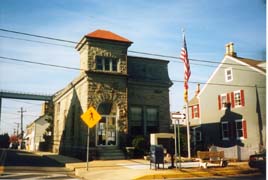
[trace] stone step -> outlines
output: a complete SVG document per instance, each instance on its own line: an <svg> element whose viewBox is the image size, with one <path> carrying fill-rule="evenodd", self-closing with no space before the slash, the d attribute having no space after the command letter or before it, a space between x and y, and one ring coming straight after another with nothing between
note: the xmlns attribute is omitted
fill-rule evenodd
<svg viewBox="0 0 268 180"><path fill-rule="evenodd" d="M101 160L112 160L121 159L125 159L125 156L123 152L121 152L123 151L117 148L119 147L100 147L102 148L98 148L98 153L100 161Z"/></svg>
<svg viewBox="0 0 268 180"><path fill-rule="evenodd" d="M124 160L125 158L125 156L99 156L99 160Z"/></svg>

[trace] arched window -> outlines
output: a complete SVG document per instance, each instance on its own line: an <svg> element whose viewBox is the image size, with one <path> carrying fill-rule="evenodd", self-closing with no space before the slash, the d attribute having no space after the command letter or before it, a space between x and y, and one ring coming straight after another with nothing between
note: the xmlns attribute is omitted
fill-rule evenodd
<svg viewBox="0 0 268 180"><path fill-rule="evenodd" d="M102 115L109 115L111 113L112 107L112 103L110 102L104 102L100 103L97 109L98 113Z"/></svg>

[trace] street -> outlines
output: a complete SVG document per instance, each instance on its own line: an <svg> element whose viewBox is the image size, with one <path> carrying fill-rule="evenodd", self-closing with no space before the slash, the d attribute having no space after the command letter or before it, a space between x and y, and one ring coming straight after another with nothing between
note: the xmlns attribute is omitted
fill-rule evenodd
<svg viewBox="0 0 268 180"><path fill-rule="evenodd" d="M186 179L197 180L224 180L222 179L227 180L253 180L251 179L258 180L264 180L266 179L265 175L241 175L239 176L227 176L215 177L211 177L195 178L188 178ZM179 179L181 180L181 178Z"/></svg>
<svg viewBox="0 0 268 180"><path fill-rule="evenodd" d="M71 180L80 179L74 176L74 172L66 169L63 165L51 159L32 153L24 151L5 149L0 149L0 179L67 179Z"/></svg>

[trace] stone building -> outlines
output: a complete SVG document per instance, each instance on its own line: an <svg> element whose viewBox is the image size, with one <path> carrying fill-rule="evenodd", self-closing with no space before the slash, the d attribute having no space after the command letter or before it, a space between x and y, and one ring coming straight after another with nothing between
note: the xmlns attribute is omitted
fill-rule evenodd
<svg viewBox="0 0 268 180"><path fill-rule="evenodd" d="M55 93L53 100L54 106L54 116L53 151L78 157L83 157L86 148L87 132L87 127L79 117L91 106L95 108L102 117L102 118L96 126L90 129L90 151L93 158L100 158L98 151L112 147L116 149L122 148L128 145L129 141L137 135L144 135L146 138L150 133L165 132L169 131L170 118L169 111L169 88L172 84L168 75L168 61L141 57L127 56L128 47L133 43L125 38L106 30L97 30L84 36L81 41L77 44L76 48L80 55L80 75L70 83L63 89Z"/></svg>

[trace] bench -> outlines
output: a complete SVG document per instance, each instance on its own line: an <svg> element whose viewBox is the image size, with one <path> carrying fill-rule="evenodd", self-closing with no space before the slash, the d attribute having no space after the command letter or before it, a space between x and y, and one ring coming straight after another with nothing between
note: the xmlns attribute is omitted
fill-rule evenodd
<svg viewBox="0 0 268 180"><path fill-rule="evenodd" d="M207 166L208 162L213 163L219 163L219 166L224 167L226 167L228 165L228 161L226 160L224 160L224 151L197 151L197 156L200 162L200 167L207 168Z"/></svg>

